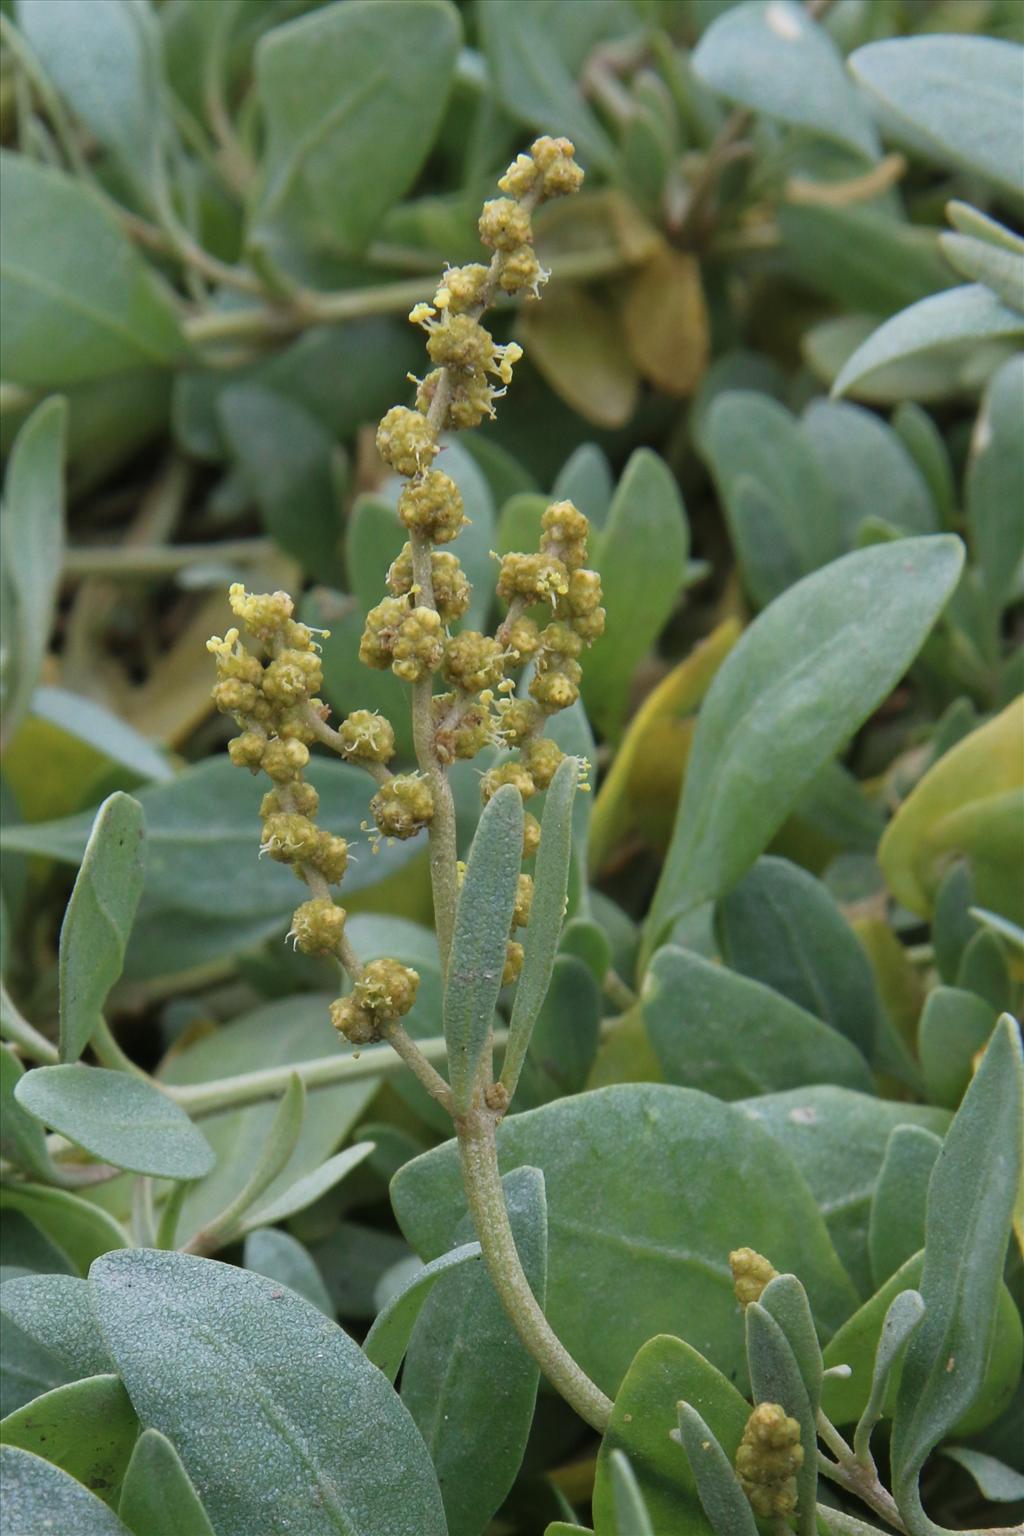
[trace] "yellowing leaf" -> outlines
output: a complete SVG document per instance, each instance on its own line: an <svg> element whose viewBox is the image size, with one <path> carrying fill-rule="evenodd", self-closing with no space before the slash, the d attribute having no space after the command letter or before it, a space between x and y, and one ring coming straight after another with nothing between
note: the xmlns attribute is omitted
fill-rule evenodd
<svg viewBox="0 0 1024 1536"><path fill-rule="evenodd" d="M611 428L623 426L631 417L637 402L639 379L626 351L617 312L578 287L558 283L547 292L542 305L533 305L524 312L522 328L527 353L552 389L587 420L596 425Z"/></svg>
<svg viewBox="0 0 1024 1536"><path fill-rule="evenodd" d="M664 810L669 819L674 815L684 763L680 751L679 724L698 707L723 660L740 635L742 625L732 617L721 624L649 694L628 727L620 747L595 799L591 823L589 847L591 870L599 869L615 845L640 822L640 807L648 829L656 809L649 804L651 795L664 796ZM665 721L673 722L666 735Z"/></svg>
<svg viewBox="0 0 1024 1536"><path fill-rule="evenodd" d="M629 288L622 313L629 356L644 378L671 395L688 396L695 392L707 367L710 347L709 323L698 260L691 254L664 247L636 274Z"/></svg>
<svg viewBox="0 0 1024 1536"><path fill-rule="evenodd" d="M879 847L879 859L893 896L912 911L929 916L942 874L953 855L966 855L973 864L978 902L1020 922L1024 911L1019 875L1021 820L1024 809L1024 698L1023 694L996 717L967 736L930 769L907 798L888 827Z"/></svg>

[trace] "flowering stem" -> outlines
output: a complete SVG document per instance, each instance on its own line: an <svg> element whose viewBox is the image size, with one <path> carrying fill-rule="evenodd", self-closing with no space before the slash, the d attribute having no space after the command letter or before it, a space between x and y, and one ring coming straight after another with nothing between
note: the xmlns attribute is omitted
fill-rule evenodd
<svg viewBox="0 0 1024 1536"><path fill-rule="evenodd" d="M456 1125L464 1185L478 1241L495 1289L522 1343L555 1389L585 1421L602 1434L608 1425L613 1404L573 1359L552 1329L532 1292L520 1261L506 1207L496 1151L494 1117L487 1110L475 1110Z"/></svg>
<svg viewBox="0 0 1024 1536"><path fill-rule="evenodd" d="M823 1411L819 1410L817 1417L817 1432L838 1459L834 1463L820 1451L818 1458L819 1472L860 1499L897 1531L905 1533L906 1529L894 1500L880 1482L873 1468L868 1468L858 1461L855 1454Z"/></svg>
<svg viewBox="0 0 1024 1536"><path fill-rule="evenodd" d="M452 1113L453 1104L450 1086L431 1064L398 1020L383 1024L381 1031L383 1038L406 1064L431 1096L440 1102L448 1113Z"/></svg>

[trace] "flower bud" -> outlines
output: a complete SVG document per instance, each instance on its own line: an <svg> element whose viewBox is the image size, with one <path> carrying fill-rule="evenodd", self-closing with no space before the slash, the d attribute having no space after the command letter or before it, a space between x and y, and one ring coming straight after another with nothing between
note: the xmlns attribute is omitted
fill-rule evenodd
<svg viewBox="0 0 1024 1536"><path fill-rule="evenodd" d="M434 804L432 792L427 781L417 774L407 774L393 777L379 789L370 802L370 811L382 836L405 840L414 836L432 821L434 814Z"/></svg>
<svg viewBox="0 0 1024 1536"><path fill-rule="evenodd" d="M378 1025L394 1021L410 1012L414 1004L420 979L417 972L392 958L380 958L369 963L353 989L353 995L357 1001L371 1016Z"/></svg>
<svg viewBox="0 0 1024 1536"><path fill-rule="evenodd" d="M400 474L411 477L430 465L438 450L432 428L418 412L406 407L394 406L384 415L377 429L376 444L380 457Z"/></svg>
<svg viewBox="0 0 1024 1536"><path fill-rule="evenodd" d="M268 816L264 822L262 851L268 852L275 861L285 863L304 862L313 856L317 848L318 830L306 816L292 812L285 812Z"/></svg>
<svg viewBox="0 0 1024 1536"><path fill-rule="evenodd" d="M521 761L531 776L538 790L547 790L565 755L555 742L547 738L533 738L522 748Z"/></svg>
<svg viewBox="0 0 1024 1536"><path fill-rule="evenodd" d="M524 957L524 948L520 943L510 940L507 945L505 962L500 985L505 986L512 984L518 977L522 969Z"/></svg>
<svg viewBox="0 0 1024 1536"><path fill-rule="evenodd" d="M524 819L523 844L523 860L531 858L538 852L541 836L541 826L539 821L532 813L526 812Z"/></svg>
<svg viewBox="0 0 1024 1536"><path fill-rule="evenodd" d="M506 252L514 251L523 244L532 244L533 236L529 212L517 202L509 198L499 198L485 202L477 225L481 241L486 246Z"/></svg>
<svg viewBox="0 0 1024 1536"><path fill-rule="evenodd" d="M477 631L466 630L446 643L443 665L443 673L447 681L469 693L475 693L487 688L495 688L503 680L505 654L498 641Z"/></svg>
<svg viewBox="0 0 1024 1536"><path fill-rule="evenodd" d="M445 271L442 283L434 297L434 304L440 309L456 314L473 308L483 301L489 274L486 266L476 263L459 267L449 268Z"/></svg>
<svg viewBox="0 0 1024 1536"><path fill-rule="evenodd" d="M575 146L566 138L554 138L544 135L531 145L531 156L537 168L543 175L542 199L571 194L579 190L584 178L583 170L575 163Z"/></svg>
<svg viewBox="0 0 1024 1536"><path fill-rule="evenodd" d="M265 736L257 732L247 731L232 739L228 742L228 751L230 759L235 766L246 767L255 772L259 770L267 743Z"/></svg>
<svg viewBox="0 0 1024 1536"><path fill-rule="evenodd" d="M499 731L502 738L509 747L522 746L543 725L544 713L533 699L514 698L499 706L501 710Z"/></svg>
<svg viewBox="0 0 1024 1536"><path fill-rule="evenodd" d="M381 1038L379 1028L371 1015L358 1001L354 996L335 1000L330 1007L330 1019L334 1028L354 1045L358 1046L376 1042Z"/></svg>
<svg viewBox="0 0 1024 1536"><path fill-rule="evenodd" d="M497 590L498 596L508 602L518 596L529 602L553 602L569 593L569 572L562 561L542 553L526 554L513 552L502 557Z"/></svg>
<svg viewBox="0 0 1024 1536"><path fill-rule="evenodd" d="M444 653L443 627L440 614L434 608L418 607L411 610L401 625L392 645L392 672L404 681L414 683L429 675L439 667Z"/></svg>
<svg viewBox="0 0 1024 1536"><path fill-rule="evenodd" d="M778 1273L767 1258L749 1247L743 1247L729 1253L729 1262L732 1273L736 1300L744 1307L759 1300L766 1286L776 1277Z"/></svg>
<svg viewBox="0 0 1024 1536"><path fill-rule="evenodd" d="M589 523L585 515L579 511L571 501L565 500L550 504L542 515L541 530L541 548L546 554L560 558L571 571L586 564L589 532Z"/></svg>
<svg viewBox="0 0 1024 1536"><path fill-rule="evenodd" d="M248 594L241 583L233 583L229 589L229 601L233 612L251 635L265 643L279 636L292 618L294 607L291 597L283 590L268 594Z"/></svg>
<svg viewBox="0 0 1024 1536"><path fill-rule="evenodd" d="M348 759L357 761L386 763L393 757L395 750L395 737L393 728L388 720L376 713L368 710L357 710L349 714L341 723L338 730L344 756Z"/></svg>
<svg viewBox="0 0 1024 1536"><path fill-rule="evenodd" d="M337 905L328 897L320 897L303 902L294 912L289 937L293 938L295 947L307 954L326 955L334 952L342 936L346 917L345 910Z"/></svg>
<svg viewBox="0 0 1024 1536"><path fill-rule="evenodd" d="M399 497L398 510L400 518L407 529L417 532L437 544L447 543L454 539L466 524L462 495L454 481L440 470L431 470L422 477L407 484Z"/></svg>
<svg viewBox="0 0 1024 1536"><path fill-rule="evenodd" d="M520 874L518 878L516 897L513 916L513 928L526 927L529 922L533 896L534 884L532 877L528 874Z"/></svg>
<svg viewBox="0 0 1024 1536"><path fill-rule="evenodd" d="M295 781L287 787L287 811L312 819L318 810L319 796L313 785L303 781ZM259 813L262 820L285 811L280 794L277 790L272 790L263 796Z"/></svg>
<svg viewBox="0 0 1024 1536"><path fill-rule="evenodd" d="M804 1450L800 1440L800 1427L798 1421L788 1416L780 1405L764 1402L756 1406L749 1418L736 1454L735 1467L742 1487L755 1513L764 1519L785 1518L794 1513L797 1506L797 1473L803 1464Z"/></svg>
<svg viewBox="0 0 1024 1536"><path fill-rule="evenodd" d="M515 664L520 665L536 654L540 644L540 630L536 621L522 614L510 625L503 626L502 634L509 651L514 653Z"/></svg>
<svg viewBox="0 0 1024 1536"><path fill-rule="evenodd" d="M483 372L494 364L495 350L493 335L477 321L466 315L446 315L442 323L434 325L430 332L427 343L427 353L436 365Z"/></svg>
<svg viewBox="0 0 1024 1536"><path fill-rule="evenodd" d="M284 740L277 737L267 742L263 753L261 765L270 778L278 783L287 783L297 779L308 764L310 755L308 749L302 742L292 739Z"/></svg>
<svg viewBox="0 0 1024 1536"><path fill-rule="evenodd" d="M541 266L531 244L523 244L507 254L500 273L499 283L503 291L512 294L525 290L537 294L541 285L545 282L548 274Z"/></svg>
<svg viewBox="0 0 1024 1536"><path fill-rule="evenodd" d="M333 835L325 830L319 830L316 845L309 861L330 885L341 881L346 871L349 857L347 840L342 837Z"/></svg>
<svg viewBox="0 0 1024 1536"><path fill-rule="evenodd" d="M536 787L531 775L519 761L512 761L489 769L481 778L481 792L483 803L487 804L500 787L512 783L519 791L524 801L536 792Z"/></svg>

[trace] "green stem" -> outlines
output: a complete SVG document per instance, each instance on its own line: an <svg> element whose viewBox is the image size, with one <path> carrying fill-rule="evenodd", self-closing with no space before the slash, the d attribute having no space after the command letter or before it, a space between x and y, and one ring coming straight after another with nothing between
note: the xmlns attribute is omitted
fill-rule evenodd
<svg viewBox="0 0 1024 1536"><path fill-rule="evenodd" d="M861 1500L898 1532L905 1533L906 1529L895 1501L879 1480L876 1472L859 1462L848 1444L823 1411L819 1409L816 1422L818 1434L837 1458L834 1463L820 1451L818 1458L819 1472Z"/></svg>
<svg viewBox="0 0 1024 1536"><path fill-rule="evenodd" d="M253 538L210 543L147 546L74 547L64 550L63 573L71 578L99 576L116 579L134 579L139 577L172 575L193 565L211 562L257 564L265 560L276 547L270 539Z"/></svg>
<svg viewBox="0 0 1024 1536"><path fill-rule="evenodd" d="M191 1187L192 1181L182 1180L176 1182L163 1205L156 1234L155 1245L158 1249L169 1250L173 1249L180 1215L186 1195Z"/></svg>
<svg viewBox="0 0 1024 1536"><path fill-rule="evenodd" d="M13 1002L4 986L0 983L0 1036L12 1042L29 1059L45 1065L56 1065L59 1061L59 1054L56 1046L31 1025L22 1015Z"/></svg>
<svg viewBox="0 0 1024 1536"><path fill-rule="evenodd" d="M125 1053L116 1040L105 1019L101 1018L91 1038L90 1044L98 1061L105 1067L150 1081L149 1075L144 1071Z"/></svg>
<svg viewBox="0 0 1024 1536"><path fill-rule="evenodd" d="M602 987L605 994L613 1004L623 1012L628 1012L637 1002L637 995L612 967L605 974Z"/></svg>
<svg viewBox="0 0 1024 1536"><path fill-rule="evenodd" d="M403 1063L389 1044L369 1048L357 1053L314 1058L281 1067L268 1068L196 1085L164 1088L170 1097L196 1118L230 1107L239 1107L275 1098L285 1090L292 1073L297 1073L307 1090L383 1076L391 1076L403 1070ZM441 1036L417 1042L418 1053L429 1063L443 1063L447 1057L446 1043ZM497 1038L503 1044L504 1034Z"/></svg>
<svg viewBox="0 0 1024 1536"><path fill-rule="evenodd" d="M523 1344L554 1388L586 1422L602 1434L607 1429L613 1404L586 1375L555 1334L533 1294L519 1258L506 1207L496 1151L494 1118L488 1113L474 1112L457 1126L463 1180L472 1219L487 1268L503 1306Z"/></svg>

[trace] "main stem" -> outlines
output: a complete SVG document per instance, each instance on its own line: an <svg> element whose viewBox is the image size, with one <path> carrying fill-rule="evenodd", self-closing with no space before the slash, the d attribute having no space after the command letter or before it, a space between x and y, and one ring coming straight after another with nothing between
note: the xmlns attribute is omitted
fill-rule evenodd
<svg viewBox="0 0 1024 1536"><path fill-rule="evenodd" d="M494 1118L485 1111L474 1111L456 1126L464 1185L478 1241L495 1289L525 1348L536 1361L550 1383L586 1422L602 1434L607 1429L613 1404L589 1378L557 1338L533 1294L519 1258L505 1202L496 1151Z"/></svg>

